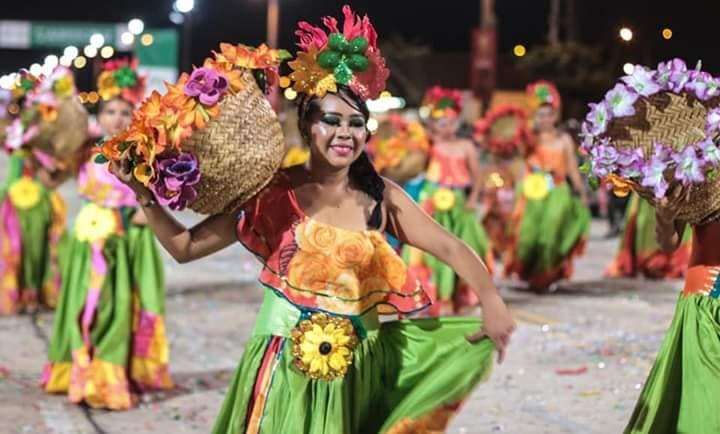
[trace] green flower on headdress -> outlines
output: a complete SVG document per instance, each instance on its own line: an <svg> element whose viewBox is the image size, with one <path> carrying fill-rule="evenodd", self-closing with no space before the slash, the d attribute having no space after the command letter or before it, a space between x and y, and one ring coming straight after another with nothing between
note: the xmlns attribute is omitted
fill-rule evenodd
<svg viewBox="0 0 720 434"><path fill-rule="evenodd" d="M549 87L548 86L540 85L542 86L537 86L535 92L538 99L542 102L551 102L552 98Z"/></svg>
<svg viewBox="0 0 720 434"><path fill-rule="evenodd" d="M336 81L341 84L346 85L352 80L354 73L365 71L368 67L369 61L365 53L368 47L368 41L365 37L361 36L356 37L349 41L343 34L337 33L333 33L329 35L327 48L319 53L317 60L319 65L324 69L333 71Z"/></svg>
<svg viewBox="0 0 720 434"><path fill-rule="evenodd" d="M129 88L134 87L137 83L138 76L135 71L129 67L125 66L120 68L115 71L113 75L117 84L121 88Z"/></svg>

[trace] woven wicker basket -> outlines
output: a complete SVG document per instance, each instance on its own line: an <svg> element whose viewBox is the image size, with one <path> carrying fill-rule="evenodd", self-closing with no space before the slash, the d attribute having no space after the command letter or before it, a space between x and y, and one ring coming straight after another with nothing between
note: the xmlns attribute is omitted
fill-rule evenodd
<svg viewBox="0 0 720 434"><path fill-rule="evenodd" d="M200 164L201 180L197 186L198 198L188 206L198 213L211 214L234 211L246 201L262 190L272 179L282 162L284 147L284 140L280 124L273 109L259 88L251 72L246 70L242 76L243 90L234 95L226 97L220 104L220 114L208 124L206 128L196 131L183 145L183 150L195 154Z"/></svg>
<svg viewBox="0 0 720 434"><path fill-rule="evenodd" d="M27 145L32 148L40 149L49 153L61 159L67 156L73 155L88 139L88 114L84 107L75 96L63 99L59 104L57 110L57 118L51 122L41 122L38 135L29 141Z"/></svg>
<svg viewBox="0 0 720 434"><path fill-rule="evenodd" d="M642 149L646 157L652 154L654 144L659 143L666 144L676 150L681 150L689 144L696 143L705 138L705 127L708 111L720 105L720 99L717 98L703 102L685 94L679 95L664 91L647 98L641 98L635 103L636 115L614 119L609 125L607 135L618 149L625 148ZM720 178L700 184L691 186L690 200L681 207L678 218L692 225L702 224L714 219L720 211ZM669 170L665 177L670 181L673 172Z"/></svg>

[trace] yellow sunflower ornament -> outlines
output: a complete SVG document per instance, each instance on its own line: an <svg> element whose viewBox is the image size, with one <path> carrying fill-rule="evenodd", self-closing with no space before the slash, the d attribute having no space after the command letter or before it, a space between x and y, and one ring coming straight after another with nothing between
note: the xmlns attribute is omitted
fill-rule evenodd
<svg viewBox="0 0 720 434"><path fill-rule="evenodd" d="M26 210L31 208L38 204L41 194L41 188L38 182L27 176L23 176L11 185L8 192L11 201L14 207L20 210Z"/></svg>
<svg viewBox="0 0 720 434"><path fill-rule="evenodd" d="M456 197L453 191L447 188L440 188L434 192L432 197L433 203L434 208L441 211L447 211L453 208L455 204Z"/></svg>
<svg viewBox="0 0 720 434"><path fill-rule="evenodd" d="M74 228L78 240L93 243L100 240L106 239L117 231L118 224L115 212L109 209L101 207L93 203L89 203L83 207L77 217Z"/></svg>
<svg viewBox="0 0 720 434"><path fill-rule="evenodd" d="M352 362L354 348L359 343L352 324L347 318L333 317L323 313L315 313L307 320L303 320L291 333L293 344L293 354L295 358L295 366L312 379L321 379L329 381L338 378L343 378Z"/></svg>
<svg viewBox="0 0 720 434"><path fill-rule="evenodd" d="M542 200L548 195L551 188L552 188L550 176L546 174L537 172L539 173L533 173L525 177L522 185L523 193L526 198L533 200Z"/></svg>

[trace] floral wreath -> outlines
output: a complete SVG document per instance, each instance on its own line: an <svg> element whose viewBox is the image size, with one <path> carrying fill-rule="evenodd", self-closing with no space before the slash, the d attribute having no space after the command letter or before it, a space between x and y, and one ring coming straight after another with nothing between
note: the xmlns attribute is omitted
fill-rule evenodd
<svg viewBox="0 0 720 434"><path fill-rule="evenodd" d="M244 88L242 77L243 71L251 70L262 89L279 81L278 68L282 61L290 57L286 50L271 49L264 44L256 48L247 46L221 43L219 52L213 52L213 56L205 60L202 67L195 68L191 74L183 73L175 84L166 83L167 92L163 95L155 90L133 114L133 119L129 127L122 133L100 144L101 152L95 162L103 163L110 159L117 160L129 155L134 164L133 176L151 190L160 204L175 210L183 209L197 198L195 187L200 180L201 175L197 157L190 152L183 152L182 143L196 131L206 128L209 122L220 114L220 103L230 95L234 95Z"/></svg>
<svg viewBox="0 0 720 434"><path fill-rule="evenodd" d="M146 76L140 76L137 72L138 62L137 58L130 61L126 59L106 61L103 66L103 71L98 75L97 82L98 93L103 100L110 100L114 98L119 97L129 102L134 106L141 102L144 96L146 85Z"/></svg>
<svg viewBox="0 0 720 434"><path fill-rule="evenodd" d="M458 117L462 110L462 95L460 91L456 89L444 88L440 86L434 86L426 91L421 106L426 108L431 117L435 119L443 117Z"/></svg>
<svg viewBox="0 0 720 434"><path fill-rule="evenodd" d="M292 88L300 93L322 97L328 92L335 93L339 85L345 85L364 100L377 98L385 87L389 73L377 43L377 32L367 16L361 18L346 4L342 9L345 21L341 32L336 18L328 16L322 18L322 23L328 31L304 21L299 22L295 33L299 39L298 45L300 49L295 60L288 63L293 72L288 77L293 81Z"/></svg>
<svg viewBox="0 0 720 434"><path fill-rule="evenodd" d="M418 122L410 122L398 114L391 114L388 119L388 123L390 128L390 132L387 137L373 136L368 144L368 151L372 156L373 162L377 171L381 172L385 169L397 166L409 152L418 150L427 153L430 146L428 137L422 125Z"/></svg>
<svg viewBox="0 0 720 434"><path fill-rule="evenodd" d="M43 76L37 77L25 70L20 71L19 77L12 90L12 104L18 104L19 113L6 128L5 146L6 150L11 151L19 149L26 145L40 133L40 122L54 122L58 116L58 108L62 99L73 96L76 91L74 80L72 73L68 68L59 65L47 77Z"/></svg>
<svg viewBox="0 0 720 434"><path fill-rule="evenodd" d="M720 80L701 70L699 63L695 70L689 70L685 62L677 58L660 64L655 71L639 65L635 66L632 74L622 77L621 82L607 92L603 100L595 104L590 104L591 109L582 125L582 149L590 155L582 170L589 174L595 186L601 180L610 184L618 195L626 195L630 190L638 185L651 188L657 198L664 197L669 185L665 173L672 171L672 178L684 185L701 184L708 178L712 179L718 175L720 166L720 150L716 144L720 131L720 106L711 100L720 96ZM651 153L644 153L642 148L617 147L609 133L610 122L636 115L639 102L661 93L673 94L694 99L709 106L702 139L694 143L686 143L680 150L665 143L655 143Z"/></svg>
<svg viewBox="0 0 720 434"><path fill-rule="evenodd" d="M525 110L521 107L510 104L503 104L490 109L486 114L484 118L477 120L474 126L474 136L488 152L500 157L505 158L511 157L515 153L520 152L522 148L530 143L530 133L527 126L527 116Z"/></svg>
<svg viewBox="0 0 720 434"><path fill-rule="evenodd" d="M528 104L533 111L534 111L544 104L550 104L555 110L559 110L561 107L561 97L555 85L548 81L540 80L530 84L526 88L526 94L528 98Z"/></svg>

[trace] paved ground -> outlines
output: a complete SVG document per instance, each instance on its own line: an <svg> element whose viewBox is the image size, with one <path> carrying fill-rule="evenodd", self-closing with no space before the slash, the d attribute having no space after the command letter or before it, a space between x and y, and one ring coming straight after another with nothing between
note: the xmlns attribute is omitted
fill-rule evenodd
<svg viewBox="0 0 720 434"><path fill-rule="evenodd" d="M477 389L454 422L449 433L621 433L670 318L680 282L661 283L602 279L602 270L612 255L618 240L603 240L604 224L595 221L587 255L577 263L575 279L562 285L556 293L540 296L508 288L508 282L499 282L520 324L505 364L497 367L489 381ZM181 267L168 260L168 328L171 344L171 369L178 388L172 392L147 397L139 408L126 412L92 411L67 403L64 397L43 395L36 385L47 352L47 340L52 322L51 312L31 317L0 318L0 433L208 433L220 405L226 386L238 362L259 305L260 293L253 285L257 265L239 246L202 261ZM72 184L63 188L72 197ZM193 216L183 215L184 221L194 221Z"/></svg>

